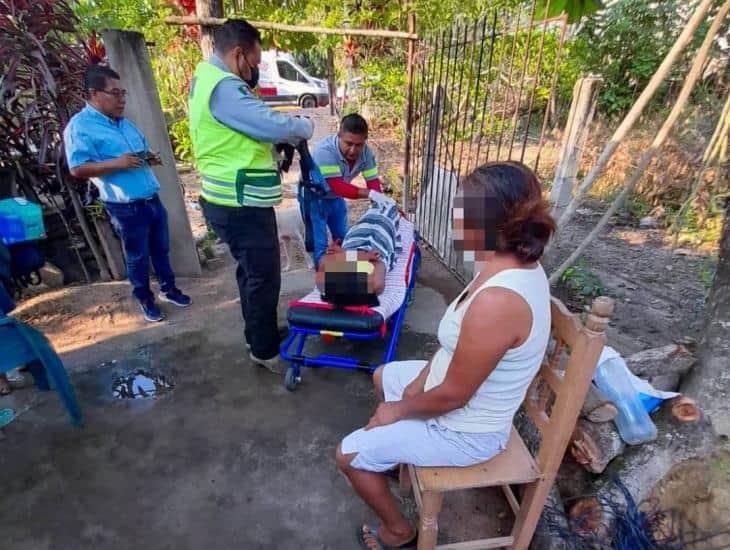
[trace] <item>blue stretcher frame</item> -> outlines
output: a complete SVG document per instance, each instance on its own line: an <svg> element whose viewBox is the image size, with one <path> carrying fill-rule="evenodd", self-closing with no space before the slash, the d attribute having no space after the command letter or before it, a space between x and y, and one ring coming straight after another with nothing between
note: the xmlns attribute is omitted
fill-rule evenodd
<svg viewBox="0 0 730 550"><path fill-rule="evenodd" d="M332 335L332 331L300 326L289 323L289 332L287 337L281 345L280 354L282 358L290 364L285 375L285 387L292 392L301 381L301 371L303 367L314 368L334 368L346 370L365 370L371 373L379 366L390 362L394 359L406 311L411 302L421 261L421 253L419 245L419 235L417 230L414 235L414 252L410 267L409 282L403 302L395 314L385 321L387 329L386 335L388 340L385 353L381 362L374 364L343 355L321 354L314 356L307 356L302 353L308 336ZM337 331L337 336L351 340L368 341L385 338L381 330L370 332L353 332Z"/></svg>

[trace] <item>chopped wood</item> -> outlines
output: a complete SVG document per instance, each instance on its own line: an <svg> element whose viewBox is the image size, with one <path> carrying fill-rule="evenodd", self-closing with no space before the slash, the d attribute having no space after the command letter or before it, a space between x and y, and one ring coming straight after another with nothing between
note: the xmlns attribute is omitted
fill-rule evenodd
<svg viewBox="0 0 730 550"><path fill-rule="evenodd" d="M581 418L576 425L571 439L570 450L571 454L576 461L589 471L595 473L603 473L610 461L623 452L626 446L612 422L594 423Z"/></svg>
<svg viewBox="0 0 730 550"><path fill-rule="evenodd" d="M592 422L598 423L611 421L617 416L618 411L615 405L592 383L581 411L581 416Z"/></svg>
<svg viewBox="0 0 730 550"><path fill-rule="evenodd" d="M715 437L709 418L703 417L695 423L676 422L669 407L662 407L653 419L658 428L659 436L656 440L640 445L628 446L619 461L612 462L605 470L605 474L597 477L593 487L589 494L598 498L600 503L607 499L621 504L626 501L621 492L612 482L613 478L618 479L628 491L635 503L639 504L647 498L657 483L662 479L676 466L688 460L708 457L714 449ZM603 509L598 533L611 528L615 517L612 511ZM594 426L605 426L605 424L597 424Z"/></svg>
<svg viewBox="0 0 730 550"><path fill-rule="evenodd" d="M668 402L673 418L681 422L697 422L701 417L701 411L696 402L691 398L684 396L679 396L673 399Z"/></svg>
<svg viewBox="0 0 730 550"><path fill-rule="evenodd" d="M626 363L629 369L636 375L650 381L656 376L670 374L684 375L690 370L696 361L695 357L686 346L679 344L671 344L661 347L645 350L634 354L626 358Z"/></svg>
<svg viewBox="0 0 730 550"><path fill-rule="evenodd" d="M669 373L652 377L649 381L653 388L660 391L676 392L678 390L680 382L680 375L675 373Z"/></svg>
<svg viewBox="0 0 730 550"><path fill-rule="evenodd" d="M596 533L601 524L602 518L602 507L599 501L596 497L587 497L576 502L570 509L568 513L571 529L580 534Z"/></svg>

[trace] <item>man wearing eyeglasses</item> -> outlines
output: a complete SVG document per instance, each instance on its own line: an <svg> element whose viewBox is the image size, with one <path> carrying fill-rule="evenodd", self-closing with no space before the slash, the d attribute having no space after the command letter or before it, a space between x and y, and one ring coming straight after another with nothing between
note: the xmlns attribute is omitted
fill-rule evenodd
<svg viewBox="0 0 730 550"><path fill-rule="evenodd" d="M158 153L152 152L143 134L132 122L124 117L126 91L121 86L119 75L109 67L92 64L85 72L84 85L88 100L86 106L72 118L64 131L64 143L69 169L73 177L91 180L99 190L100 197L123 244L127 263L127 275L146 320L150 322L162 321L165 317L155 302L149 279L149 264L151 259L160 287L159 300L186 308L192 301L175 286L175 275L169 261L169 232L167 222L167 213L158 196L159 184L151 166L162 164Z"/></svg>

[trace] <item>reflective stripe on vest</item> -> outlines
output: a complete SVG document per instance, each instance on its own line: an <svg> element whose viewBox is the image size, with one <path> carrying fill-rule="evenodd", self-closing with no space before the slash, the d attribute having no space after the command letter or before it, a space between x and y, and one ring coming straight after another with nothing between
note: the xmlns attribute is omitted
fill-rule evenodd
<svg viewBox="0 0 730 550"><path fill-rule="evenodd" d="M236 78L233 74L222 70L207 62L202 62L197 65L189 99L189 114L190 132L197 169L202 177L202 195L205 200L214 204L236 207L243 206L256 206L267 207L279 204L282 197L281 182L270 144L259 142L218 122L209 110L210 98L217 84L225 78ZM242 93L247 93L248 89L242 89Z"/></svg>

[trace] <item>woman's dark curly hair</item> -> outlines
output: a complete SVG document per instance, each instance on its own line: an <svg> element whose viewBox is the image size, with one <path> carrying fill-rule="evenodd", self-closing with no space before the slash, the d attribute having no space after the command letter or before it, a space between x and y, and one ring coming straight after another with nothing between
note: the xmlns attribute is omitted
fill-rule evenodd
<svg viewBox="0 0 730 550"><path fill-rule="evenodd" d="M556 227L555 222L550 213L550 205L542 196L541 185L533 171L522 163L512 161L487 163L477 168L462 181L465 229L479 229L485 231L485 249L514 253L522 262L533 262L539 260ZM484 198L482 202L476 198Z"/></svg>

